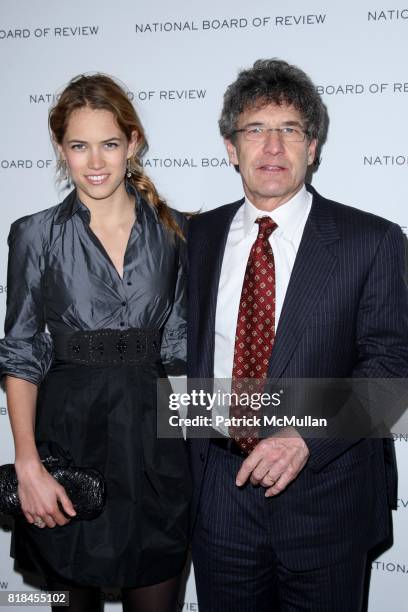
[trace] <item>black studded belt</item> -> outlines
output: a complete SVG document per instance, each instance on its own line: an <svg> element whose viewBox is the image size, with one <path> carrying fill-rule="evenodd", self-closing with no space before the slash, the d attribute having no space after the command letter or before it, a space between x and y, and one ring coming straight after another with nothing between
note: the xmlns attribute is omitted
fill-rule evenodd
<svg viewBox="0 0 408 612"><path fill-rule="evenodd" d="M159 330L139 329L131 328L126 330L103 329L92 331L79 331L65 335L53 335L54 356L57 360L88 365L109 365L132 364L151 362L157 362L160 358L161 335Z"/></svg>

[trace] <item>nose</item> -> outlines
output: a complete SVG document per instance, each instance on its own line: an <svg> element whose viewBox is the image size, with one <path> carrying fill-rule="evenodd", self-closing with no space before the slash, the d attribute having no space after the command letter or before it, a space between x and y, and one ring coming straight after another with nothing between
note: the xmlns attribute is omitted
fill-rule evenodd
<svg viewBox="0 0 408 612"><path fill-rule="evenodd" d="M271 153L275 155L282 153L284 150L284 145L281 133L277 131L268 130L265 135L265 138L263 144L263 148L265 152Z"/></svg>
<svg viewBox="0 0 408 612"><path fill-rule="evenodd" d="M105 163L103 153L99 148L92 148L89 152L88 163L88 167L94 170L100 169L104 167Z"/></svg>

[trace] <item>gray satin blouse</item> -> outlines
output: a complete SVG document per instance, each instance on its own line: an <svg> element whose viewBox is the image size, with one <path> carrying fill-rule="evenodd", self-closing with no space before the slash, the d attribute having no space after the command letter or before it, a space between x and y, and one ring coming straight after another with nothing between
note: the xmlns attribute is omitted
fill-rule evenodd
<svg viewBox="0 0 408 612"><path fill-rule="evenodd" d="M61 204L38 213L21 218L12 224L8 240L9 244L7 311L5 323L5 338L0 341L0 376L7 374L39 384L49 369L53 356L52 336L80 330L146 328L162 330L161 356L168 373L182 373L186 355L186 333L185 244L168 232L158 218L154 209L131 188L127 187L135 196L136 220L131 232L125 255L123 280L119 275L99 240L89 227L90 211L77 197L75 191L71 192ZM182 213L171 211L181 228L185 228L186 220Z"/></svg>

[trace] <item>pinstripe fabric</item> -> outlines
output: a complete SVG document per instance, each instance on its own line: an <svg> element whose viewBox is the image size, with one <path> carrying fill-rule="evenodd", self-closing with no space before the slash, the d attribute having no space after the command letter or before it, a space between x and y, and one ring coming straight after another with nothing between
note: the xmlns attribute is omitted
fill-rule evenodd
<svg viewBox="0 0 408 612"><path fill-rule="evenodd" d="M361 608L366 560L366 554L358 554L345 562L303 572L291 571L281 564L271 545L275 529L274 520L273 499L266 499L262 488L248 485L241 490L234 485L234 478L242 460L212 445L209 454L206 479L203 488L203 498L193 539L193 559L200 612L322 612L359 612ZM291 533L287 536L287 543L291 546Z"/></svg>
<svg viewBox="0 0 408 612"><path fill-rule="evenodd" d="M405 246L402 232L397 225L373 215L324 199L309 187L313 195L313 203L296 259L284 303L269 366L270 378L408 377L408 305L405 265ZM293 571L307 571L359 557L389 534L390 504L395 504L396 469L391 440L367 440L307 439L311 455L307 466L285 492L273 499L268 511L273 525L270 535L270 543L280 562ZM215 311L220 270L229 226L242 201L200 215L191 220L189 238L190 272L188 340L189 376L196 378L213 377ZM208 440L190 440L190 453L194 482L193 519L200 505L200 495L207 482ZM229 500L224 497L227 512Z"/></svg>
<svg viewBox="0 0 408 612"><path fill-rule="evenodd" d="M246 487L241 491L235 491L234 476L242 460L212 446L208 458L207 474L203 488L203 497L193 541L193 559L200 612L237 612L263 612L262 604L265 594L271 592L274 572L270 570L274 565L274 557L267 535L269 519L261 488ZM255 593L253 587L255 580L259 584Z"/></svg>

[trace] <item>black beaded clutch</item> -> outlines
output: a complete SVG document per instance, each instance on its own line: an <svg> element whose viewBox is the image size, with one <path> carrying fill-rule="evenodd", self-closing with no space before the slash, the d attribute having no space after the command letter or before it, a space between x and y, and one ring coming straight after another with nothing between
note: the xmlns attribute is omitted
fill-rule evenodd
<svg viewBox="0 0 408 612"><path fill-rule="evenodd" d="M42 462L47 471L63 486L77 513L74 519L85 520L90 520L99 516L104 509L106 498L106 485L104 477L98 470L91 468L83 468L63 465L59 458L47 457ZM8 515L17 516L22 514L19 497L17 492L18 482L14 464L7 464L0 467L0 513Z"/></svg>

